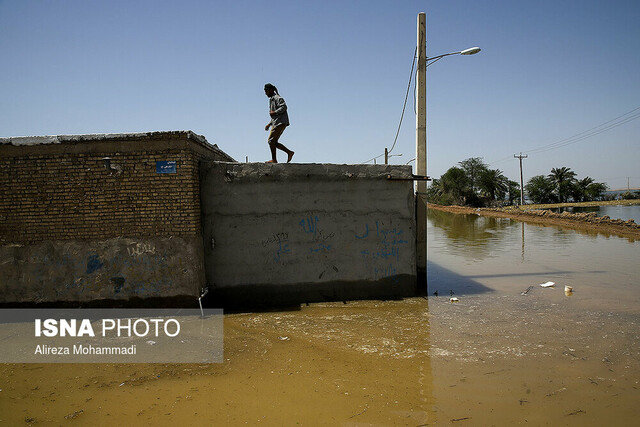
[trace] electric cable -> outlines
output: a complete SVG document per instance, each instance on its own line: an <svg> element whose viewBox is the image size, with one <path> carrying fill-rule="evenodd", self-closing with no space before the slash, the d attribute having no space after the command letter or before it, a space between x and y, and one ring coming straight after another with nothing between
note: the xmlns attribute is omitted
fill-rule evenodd
<svg viewBox="0 0 640 427"><path fill-rule="evenodd" d="M413 71L415 66L417 50L417 46L414 51L414 52L408 85L406 93L402 111L401 116L396 134L391 149L388 150L387 154L390 154L394 148L397 142L403 119L410 90L413 77ZM359 164L365 164L384 156L384 154L377 156L370 159Z"/></svg>
<svg viewBox="0 0 640 427"><path fill-rule="evenodd" d="M615 128L623 125L629 122L640 118L640 112L636 112L640 109L640 107L636 108L603 123L567 138L562 139L546 145L528 150L522 150L522 153L529 154L536 154L541 153L577 143ZM512 158L509 156L490 163L492 165L499 163Z"/></svg>
<svg viewBox="0 0 640 427"><path fill-rule="evenodd" d="M417 46L414 52L414 54L411 68L409 81L406 93L402 111L400 120L396 134L391 149L388 150L389 155L392 152L396 144L401 127L405 111L409 93L410 92L411 84L413 77L413 71L415 66L417 50Z"/></svg>

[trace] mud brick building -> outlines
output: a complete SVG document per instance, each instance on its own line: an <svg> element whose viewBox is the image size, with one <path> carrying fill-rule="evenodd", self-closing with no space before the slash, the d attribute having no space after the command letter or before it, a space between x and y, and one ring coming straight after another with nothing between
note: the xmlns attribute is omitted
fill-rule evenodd
<svg viewBox="0 0 640 427"><path fill-rule="evenodd" d="M200 214L199 162L203 159L233 161L227 154L191 131L145 133L2 138L0 144L0 302L80 301L189 296L197 295L204 284Z"/></svg>

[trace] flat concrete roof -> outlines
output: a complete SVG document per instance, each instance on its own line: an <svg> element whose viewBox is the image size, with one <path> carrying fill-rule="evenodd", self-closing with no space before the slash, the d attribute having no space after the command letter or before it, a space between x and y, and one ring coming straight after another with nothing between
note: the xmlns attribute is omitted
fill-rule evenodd
<svg viewBox="0 0 640 427"><path fill-rule="evenodd" d="M303 180L344 181L366 179L374 179L413 181L412 169L411 165L396 165L346 164L293 163L252 163L224 162L209 160L210 170L219 169L225 170L224 176L227 181L248 182L283 181L288 181L295 177Z"/></svg>
<svg viewBox="0 0 640 427"><path fill-rule="evenodd" d="M102 134L61 135L7 137L0 138L0 145L17 147L48 146L55 144L70 144L103 142L128 141L133 141L146 139L150 138L157 139L172 137L182 137L193 141L201 146L219 153L231 161L235 161L220 149L216 144L210 144L204 136L197 134L190 130L183 130L181 131L163 131L141 132Z"/></svg>
<svg viewBox="0 0 640 427"><path fill-rule="evenodd" d="M101 134L95 134L40 136L25 136L0 138L0 144L19 145L30 145L53 144L68 142L90 142L116 140L125 140L138 139L157 136L185 134L187 138L192 139L205 144L209 144L204 136L196 134L189 130L185 131L161 131L145 132L123 133Z"/></svg>

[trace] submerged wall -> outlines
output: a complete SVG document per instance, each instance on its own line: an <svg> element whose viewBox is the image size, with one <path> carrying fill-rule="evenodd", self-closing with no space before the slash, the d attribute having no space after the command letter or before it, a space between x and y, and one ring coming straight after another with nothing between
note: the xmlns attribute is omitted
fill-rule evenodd
<svg viewBox="0 0 640 427"><path fill-rule="evenodd" d="M221 304L292 303L329 300L402 297L416 292L415 228L415 209L411 167L378 165L272 164L249 164L206 162L201 167L201 185L206 279L214 301Z"/></svg>
<svg viewBox="0 0 640 427"><path fill-rule="evenodd" d="M135 298L197 297L204 284L200 205L199 161L203 159L233 160L202 137L187 131L128 134L87 135L9 138L0 138L0 303L84 302L98 300L127 300Z"/></svg>
<svg viewBox="0 0 640 427"><path fill-rule="evenodd" d="M201 237L130 238L43 241L29 244L0 245L0 293L3 302L35 303L64 302L85 302L103 300L119 300L161 298L179 298L191 296L193 302L204 282Z"/></svg>

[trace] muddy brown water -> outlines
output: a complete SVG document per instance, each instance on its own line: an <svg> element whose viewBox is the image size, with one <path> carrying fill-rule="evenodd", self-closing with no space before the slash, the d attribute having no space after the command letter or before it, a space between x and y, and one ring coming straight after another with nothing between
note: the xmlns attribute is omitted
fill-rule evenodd
<svg viewBox="0 0 640 427"><path fill-rule="evenodd" d="M314 304L290 311L225 315L225 363L208 365L156 364L105 365L35 364L0 365L0 425L116 425L334 425L353 426L386 425L634 425L640 415L640 269L640 243L621 238L521 223L516 221L431 211L428 218L429 298L416 297L398 301L366 301ZM554 280L556 287L544 289L537 284ZM571 296L564 295L564 284L574 287ZM451 291L460 302L450 303Z"/></svg>

